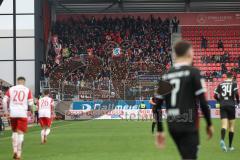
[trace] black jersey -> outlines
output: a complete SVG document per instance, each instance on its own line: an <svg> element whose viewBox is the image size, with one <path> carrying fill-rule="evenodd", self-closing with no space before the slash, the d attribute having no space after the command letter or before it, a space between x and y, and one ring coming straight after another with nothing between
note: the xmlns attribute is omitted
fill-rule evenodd
<svg viewBox="0 0 240 160"><path fill-rule="evenodd" d="M168 117L168 125L170 130L175 131L196 131L198 128L198 109L196 101L198 96L205 92L204 81L198 69L188 65L177 65L171 68L168 73L164 74L162 78L172 84L174 88L171 93L163 97L166 102L166 106Z"/></svg>
<svg viewBox="0 0 240 160"><path fill-rule="evenodd" d="M224 81L218 85L214 92L215 94L216 95L217 95L219 103L220 103L220 106L233 106L233 107L235 106L235 102L236 94L238 94L238 87L236 82L231 80L226 80Z"/></svg>

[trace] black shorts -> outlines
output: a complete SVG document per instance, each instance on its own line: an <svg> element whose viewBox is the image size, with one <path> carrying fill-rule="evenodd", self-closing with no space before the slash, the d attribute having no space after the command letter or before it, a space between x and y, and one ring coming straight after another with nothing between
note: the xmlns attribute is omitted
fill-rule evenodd
<svg viewBox="0 0 240 160"><path fill-rule="evenodd" d="M35 117L38 117L38 111L33 112L35 113Z"/></svg>
<svg viewBox="0 0 240 160"><path fill-rule="evenodd" d="M225 119L234 120L235 118L235 114L236 114L235 110L235 106L221 106L220 109L220 115L221 119Z"/></svg>
<svg viewBox="0 0 240 160"><path fill-rule="evenodd" d="M171 132L170 130L170 135L171 135L177 147L182 159L185 160L196 160L197 158L199 143L199 135L198 131L190 132Z"/></svg>

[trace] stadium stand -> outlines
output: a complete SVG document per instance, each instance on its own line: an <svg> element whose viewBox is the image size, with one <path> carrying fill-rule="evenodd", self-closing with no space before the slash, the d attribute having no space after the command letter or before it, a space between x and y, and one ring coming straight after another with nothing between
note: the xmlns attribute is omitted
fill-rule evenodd
<svg viewBox="0 0 240 160"><path fill-rule="evenodd" d="M130 16L120 18L102 17L102 19L88 18L77 19L71 18L64 21L58 21L53 28L51 46L48 55L48 62L44 70L45 79L50 79L50 88L54 89L58 93L63 87L60 88L61 84L64 84L64 95L76 95L76 92L84 92L92 95L94 88L95 97L98 95L114 98L123 98L125 93L124 89L134 87L137 85L136 79L139 74L153 74L157 75L162 74L171 63L171 55L170 57L171 45L170 19L155 18L151 15L149 19L144 19L137 17ZM113 51L116 47L121 49L120 55L113 55ZM85 96L79 94L80 98ZM106 96L107 91L110 95ZM104 97L99 97L100 100ZM95 93L100 92L99 95Z"/></svg>
<svg viewBox="0 0 240 160"><path fill-rule="evenodd" d="M183 26L181 29L182 34L182 38L188 40L192 42L195 50L194 65L202 70L205 77L207 81L207 87L209 91L208 93L210 99L213 99L213 93L215 88L225 77L224 73L228 72L232 72L237 80L238 84L240 84L240 68L239 70L240 62L240 58L239 54L240 50L240 30L239 26Z"/></svg>

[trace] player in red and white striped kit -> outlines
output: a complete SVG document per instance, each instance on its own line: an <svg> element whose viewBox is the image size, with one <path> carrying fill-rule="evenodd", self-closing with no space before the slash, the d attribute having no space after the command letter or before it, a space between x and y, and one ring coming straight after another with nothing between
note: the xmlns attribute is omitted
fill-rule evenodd
<svg viewBox="0 0 240 160"><path fill-rule="evenodd" d="M42 128L41 133L41 142L42 144L46 143L47 139L48 134L49 136L51 124L52 123L54 103L53 99L49 97L49 90L45 90L43 93L44 97L40 98L38 102L37 103L37 107L39 115L39 121Z"/></svg>
<svg viewBox="0 0 240 160"><path fill-rule="evenodd" d="M9 111L10 113L10 119L12 130L12 137L13 155L14 153L13 158L16 160L21 160L22 146L24 139L24 133L26 133L27 129L28 120L27 117L28 107L33 105L33 98L31 90L24 86L25 84L25 78L20 76L17 80L17 85L10 88L6 93L3 99L3 108L5 112L5 115L9 115Z"/></svg>

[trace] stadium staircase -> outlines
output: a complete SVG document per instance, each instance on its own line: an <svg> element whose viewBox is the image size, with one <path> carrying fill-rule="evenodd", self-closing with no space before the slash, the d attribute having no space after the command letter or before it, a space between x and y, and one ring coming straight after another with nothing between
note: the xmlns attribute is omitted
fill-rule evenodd
<svg viewBox="0 0 240 160"><path fill-rule="evenodd" d="M226 50L229 54L230 59L229 62L224 62L229 72L234 67L238 67L238 58L240 55L240 27L238 26L184 26L181 30L183 39L191 41L195 50L194 65L199 68L203 71L205 72L210 71L210 72L215 71L221 71L221 64L223 63L203 63L201 59L203 56L222 55L223 55ZM222 78L213 78L213 80L206 83L209 92L208 93L208 98L213 100L214 90L219 83L224 80L225 76L224 74ZM208 41L208 48L206 49L201 49L201 36L205 36ZM217 48L217 44L220 39L223 41L224 47L224 51L221 51L223 50ZM237 74L237 80L239 86L240 84L240 74Z"/></svg>
<svg viewBox="0 0 240 160"><path fill-rule="evenodd" d="M171 44L172 50L173 52L173 47L177 41L181 40L182 38L181 30L181 26L178 27L178 32L176 33L171 33Z"/></svg>
<svg viewBox="0 0 240 160"><path fill-rule="evenodd" d="M171 46L173 47L176 42L182 39L181 26L178 27L179 32L175 33L171 33Z"/></svg>

